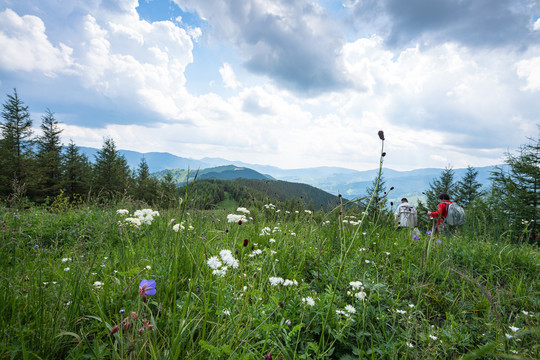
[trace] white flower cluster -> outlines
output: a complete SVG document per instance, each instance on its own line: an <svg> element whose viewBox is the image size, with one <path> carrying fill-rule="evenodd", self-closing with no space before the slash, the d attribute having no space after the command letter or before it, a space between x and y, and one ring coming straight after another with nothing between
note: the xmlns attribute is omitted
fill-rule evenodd
<svg viewBox="0 0 540 360"><path fill-rule="evenodd" d="M254 257L258 255L262 254L262 250L258 249L254 250L251 254L247 255L250 257Z"/></svg>
<svg viewBox="0 0 540 360"><path fill-rule="evenodd" d="M276 286L281 284L284 286L293 286L293 285L297 286L298 284L299 283L295 280L292 280L284 279L280 277L271 277L270 276L269 281L272 286Z"/></svg>
<svg viewBox="0 0 540 360"><path fill-rule="evenodd" d="M243 207L238 207L236 211L241 212L245 214L249 214L250 212L247 208Z"/></svg>
<svg viewBox="0 0 540 360"><path fill-rule="evenodd" d="M311 297L306 297L302 299L302 303L303 302L312 307L315 305L315 302L313 298Z"/></svg>
<svg viewBox="0 0 540 360"><path fill-rule="evenodd" d="M261 231L260 236L270 235L271 233L271 229L268 227L264 227Z"/></svg>
<svg viewBox="0 0 540 360"><path fill-rule="evenodd" d="M227 221L230 223L237 223L240 221L245 222L249 221L248 220L245 215L232 214L228 214L230 215L227 215Z"/></svg>
<svg viewBox="0 0 540 360"><path fill-rule="evenodd" d="M239 267L239 263L237 259L235 259L230 250L222 250L220 253L221 260L218 256L213 256L207 260L207 265L213 270L212 274L222 277L226 275L229 266L235 269Z"/></svg>
<svg viewBox="0 0 540 360"><path fill-rule="evenodd" d="M275 209L275 205L270 203L271 204L266 204L265 203L264 208L269 209L273 209L271 210Z"/></svg>
<svg viewBox="0 0 540 360"><path fill-rule="evenodd" d="M134 226L138 227L143 224L147 225L151 224L154 218L159 216L159 212L151 209L144 209L140 210L136 210L133 215L133 217L129 217L124 220ZM121 210L117 210L117 214L126 215L130 212L124 209L119 209Z"/></svg>
<svg viewBox="0 0 540 360"><path fill-rule="evenodd" d="M181 230L185 230L185 226L184 225L185 221L183 221L179 224L176 224L172 226L173 231L178 232ZM195 228L191 225L189 225L188 228L188 230L192 230Z"/></svg>

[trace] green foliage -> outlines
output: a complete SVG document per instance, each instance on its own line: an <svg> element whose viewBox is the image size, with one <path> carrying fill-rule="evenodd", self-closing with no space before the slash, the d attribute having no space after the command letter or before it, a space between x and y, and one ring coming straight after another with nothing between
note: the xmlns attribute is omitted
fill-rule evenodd
<svg viewBox="0 0 540 360"><path fill-rule="evenodd" d="M462 179L457 182L455 189L455 196L454 200L464 207L466 208L470 204L476 199L480 197L485 193L481 190L482 184L478 183L477 180L478 173L472 166L468 166L465 174Z"/></svg>
<svg viewBox="0 0 540 360"><path fill-rule="evenodd" d="M427 197L426 204L427 208L431 209L431 211L435 211L440 201L438 198L439 194L444 193L448 194L451 200L453 200L455 192L454 173L453 169L450 167L446 167L441 174L439 178L434 180L430 185L429 189L425 191L426 199Z"/></svg>
<svg viewBox="0 0 540 360"><path fill-rule="evenodd" d="M110 196L121 195L125 193L128 188L130 181L130 174L128 165L124 157L119 154L113 139L111 138L105 138L102 148L97 152L95 162L93 174L94 176L93 181L96 191L108 194Z"/></svg>
<svg viewBox="0 0 540 360"><path fill-rule="evenodd" d="M90 185L92 174L91 166L87 158L84 154L80 154L76 145L72 141L65 150L62 167L62 188L64 189L65 193L72 201L75 197L84 195L88 193L90 189Z"/></svg>
<svg viewBox="0 0 540 360"><path fill-rule="evenodd" d="M538 243L537 235L538 231L537 228L540 221L540 136L538 138L520 147L518 155L513 155L507 152L506 159L507 168L499 167L493 174L493 179L492 200L501 211L498 220L506 222L510 230L516 235L527 241Z"/></svg>
<svg viewBox="0 0 540 360"><path fill-rule="evenodd" d="M62 147L60 135L63 130L59 128L58 122L51 111L47 109L46 114L42 116L42 121L41 128L43 133L36 141L38 147L36 168L37 184L37 196L42 198L53 197L59 194L62 184L61 180L62 174Z"/></svg>

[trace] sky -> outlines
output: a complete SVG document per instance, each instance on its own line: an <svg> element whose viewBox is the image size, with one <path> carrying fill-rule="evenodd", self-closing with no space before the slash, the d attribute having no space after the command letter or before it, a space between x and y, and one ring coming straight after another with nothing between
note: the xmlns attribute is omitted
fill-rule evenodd
<svg viewBox="0 0 540 360"><path fill-rule="evenodd" d="M112 138L119 149L147 152L163 152L194 159L215 157L288 169L327 166L364 170L378 168L381 143L376 132L384 130L384 166L395 170L500 165L507 152L513 152L540 132L540 0L531 0L197 0L0 0L0 100L4 105L14 89L30 111L38 135L42 116L48 108L60 123L63 143L100 148L105 138Z"/></svg>

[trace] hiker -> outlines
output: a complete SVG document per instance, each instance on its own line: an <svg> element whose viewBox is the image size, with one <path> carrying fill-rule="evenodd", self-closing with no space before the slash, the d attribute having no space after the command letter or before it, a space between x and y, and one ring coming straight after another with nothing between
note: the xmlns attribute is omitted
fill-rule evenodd
<svg viewBox="0 0 540 360"><path fill-rule="evenodd" d="M413 205L409 204L407 198L401 198L401 204L397 208L395 213L395 217L397 224L398 228L417 228L417 210Z"/></svg>
<svg viewBox="0 0 540 360"><path fill-rule="evenodd" d="M448 214L448 210L449 206L452 202L450 200L449 195L445 193L441 193L438 197L441 201L438 206L438 210L436 212L432 212L428 211L427 213L430 218L437 218L437 227L439 235L445 231L446 227L445 220Z"/></svg>

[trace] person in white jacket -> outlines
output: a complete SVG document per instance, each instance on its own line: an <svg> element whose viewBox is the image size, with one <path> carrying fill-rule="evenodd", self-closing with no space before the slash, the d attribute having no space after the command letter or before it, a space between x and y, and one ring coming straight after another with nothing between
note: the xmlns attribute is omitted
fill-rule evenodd
<svg viewBox="0 0 540 360"><path fill-rule="evenodd" d="M407 198L401 198L401 204L397 208L395 214L396 221L398 227L403 228L417 228L417 210L413 205L409 204Z"/></svg>

